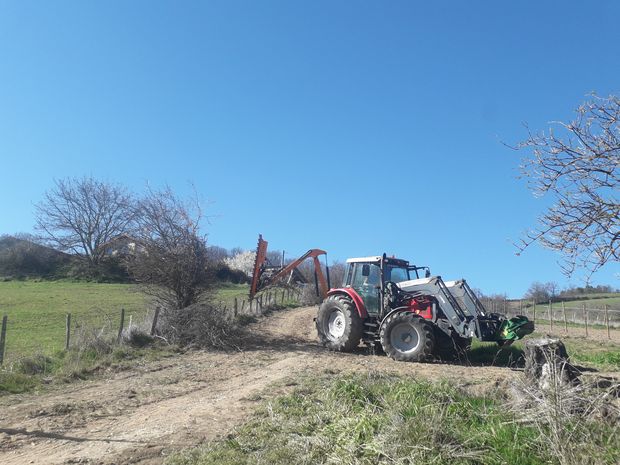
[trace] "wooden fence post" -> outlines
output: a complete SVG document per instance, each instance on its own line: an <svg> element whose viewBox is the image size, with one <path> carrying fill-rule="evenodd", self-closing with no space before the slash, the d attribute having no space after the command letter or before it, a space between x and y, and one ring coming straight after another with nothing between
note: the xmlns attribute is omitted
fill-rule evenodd
<svg viewBox="0 0 620 465"><path fill-rule="evenodd" d="M583 308L585 327L585 332L587 338L588 336L588 317L586 304L584 302L583 307Z"/></svg>
<svg viewBox="0 0 620 465"><path fill-rule="evenodd" d="M610 334L610 327L608 311L608 306L606 303L604 306L605 314L605 318L607 331L607 335L608 339L611 339Z"/></svg>
<svg viewBox="0 0 620 465"><path fill-rule="evenodd" d="M70 346L70 342L71 322L71 313L67 313L66 316L66 324L65 345L65 350L68 350Z"/></svg>
<svg viewBox="0 0 620 465"><path fill-rule="evenodd" d="M156 330L157 326L158 319L160 311L160 307L158 305L155 309L155 310L152 322L150 333L151 336L155 335Z"/></svg>
<svg viewBox="0 0 620 465"><path fill-rule="evenodd" d="M244 313L246 301L244 299L241 304L241 313Z"/></svg>
<svg viewBox="0 0 620 465"><path fill-rule="evenodd" d="M285 291L283 289L281 292L281 305L285 304L284 303L285 297L284 299L285 295Z"/></svg>
<svg viewBox="0 0 620 465"><path fill-rule="evenodd" d="M564 301L562 301L562 310L563 314L564 324L565 333L568 333L567 320L566 314L565 305Z"/></svg>
<svg viewBox="0 0 620 465"><path fill-rule="evenodd" d="M234 312L233 310L234 317L237 317L238 313L238 300L236 296L234 299Z"/></svg>
<svg viewBox="0 0 620 465"><path fill-rule="evenodd" d="M4 315L2 319L2 324L0 332L0 365L4 364L3 363L5 351L6 336L7 326L7 322L8 316Z"/></svg>
<svg viewBox="0 0 620 465"><path fill-rule="evenodd" d="M550 298L549 301L548 307L549 311L550 323L551 331L553 331L553 315L552 302Z"/></svg>
<svg viewBox="0 0 620 465"><path fill-rule="evenodd" d="M533 301L533 321L535 324L536 320L536 303L534 299Z"/></svg>
<svg viewBox="0 0 620 465"><path fill-rule="evenodd" d="M123 308L122 307L121 312L120 322L119 329L117 338L117 342L120 342L122 337L122 334L124 326L125 313L125 309Z"/></svg>

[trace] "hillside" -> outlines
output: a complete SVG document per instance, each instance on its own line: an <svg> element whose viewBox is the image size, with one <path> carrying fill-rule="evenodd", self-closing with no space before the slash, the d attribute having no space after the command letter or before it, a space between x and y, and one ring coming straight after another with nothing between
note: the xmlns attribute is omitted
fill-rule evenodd
<svg viewBox="0 0 620 465"><path fill-rule="evenodd" d="M64 278L69 276L71 268L75 263L75 258L70 255L42 245L27 239L10 236L0 236L0 277L7 278L33 278L56 279Z"/></svg>

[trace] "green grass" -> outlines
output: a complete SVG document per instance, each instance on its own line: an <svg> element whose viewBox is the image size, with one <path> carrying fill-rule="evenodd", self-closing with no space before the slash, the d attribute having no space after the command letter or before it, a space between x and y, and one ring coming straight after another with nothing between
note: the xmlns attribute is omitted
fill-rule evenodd
<svg viewBox="0 0 620 465"><path fill-rule="evenodd" d="M536 428L518 421L505 407L503 400L469 395L446 383L435 383L392 376L329 376L303 379L293 392L264 402L252 418L225 439L175 454L166 461L167 465L324 464L416 464L420 463L483 464L529 464L558 463ZM601 463L614 463L618 458L618 441L612 426L602 429L600 442L592 445L584 455L594 450L600 453Z"/></svg>
<svg viewBox="0 0 620 465"><path fill-rule="evenodd" d="M245 284L237 284L227 283L220 286L217 291L215 298L223 301L227 303L232 302L236 297L240 300L247 300L249 292L249 286Z"/></svg>
<svg viewBox="0 0 620 465"><path fill-rule="evenodd" d="M147 346L141 347L134 347L130 345L109 343L104 346L105 350L93 348L82 350L74 349L58 351L51 355L37 354L24 357L11 364L6 364L0 371L0 395L13 394L28 392L38 389L44 384L53 384L70 382L77 379L85 379L106 368L120 369L133 365L136 360L155 360L165 357L175 355L178 351L178 347L157 343L151 340Z"/></svg>
<svg viewBox="0 0 620 465"><path fill-rule="evenodd" d="M126 320L131 315L135 322L147 315L147 300L133 285L54 281L11 281L0 283L0 314L8 314L7 338L5 360L37 352L50 353L62 349L64 345L66 314L71 313L73 326L87 324L99 327L107 326L116 328L119 324L121 307L126 310Z"/></svg>
<svg viewBox="0 0 620 465"><path fill-rule="evenodd" d="M73 329L78 325L88 325L100 328L106 328L113 332L119 325L121 308L125 309L125 324L131 316L135 323L147 317L149 309L148 300L134 285L60 281L9 281L0 283L0 315L8 315L8 324L5 359L9 362L23 356L39 353L51 354L64 348L66 314L71 312ZM221 300L229 305L235 297L242 299L247 297L248 285L227 284L221 287L214 296L214 300Z"/></svg>
<svg viewBox="0 0 620 465"><path fill-rule="evenodd" d="M564 338L563 340L572 363L599 370L610 371L620 371L620 345L611 342L574 338ZM495 343L481 342L474 339L466 361L473 365L519 367L523 366L523 346L527 338L543 336L535 333L523 340L517 341L508 347L500 347Z"/></svg>
<svg viewBox="0 0 620 465"><path fill-rule="evenodd" d="M594 297L594 296L582 299L571 300L563 302L566 309L581 309L584 303L588 309L598 309L602 310L606 304L610 310L616 309L616 310L620 309L620 295L616 294L605 294L607 297ZM537 314L547 312L548 310L548 303L538 303L536 306L536 310ZM560 312L562 309L562 302L553 302L552 307L554 310ZM523 301L524 305L528 305L528 301ZM526 308L531 311L533 307Z"/></svg>

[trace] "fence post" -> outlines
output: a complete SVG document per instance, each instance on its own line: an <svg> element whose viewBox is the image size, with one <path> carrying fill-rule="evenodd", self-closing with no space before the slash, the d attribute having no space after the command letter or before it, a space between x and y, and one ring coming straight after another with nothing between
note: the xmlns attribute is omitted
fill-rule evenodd
<svg viewBox="0 0 620 465"><path fill-rule="evenodd" d="M158 319L160 311L160 307L158 305L155 309L155 311L152 322L150 333L151 336L155 335L157 324Z"/></svg>
<svg viewBox="0 0 620 465"><path fill-rule="evenodd" d="M551 331L553 331L553 315L552 302L550 298L549 301L548 307L549 311L550 323Z"/></svg>
<svg viewBox="0 0 620 465"><path fill-rule="evenodd" d="M234 317L237 317L238 313L238 300L236 296L234 299Z"/></svg>
<svg viewBox="0 0 620 465"><path fill-rule="evenodd" d="M610 326L608 312L608 306L606 303L604 306L605 314L605 318L607 331L607 335L608 339L611 339L610 334Z"/></svg>
<svg viewBox="0 0 620 465"><path fill-rule="evenodd" d="M6 334L7 328L7 322L8 316L4 315L2 319L2 324L0 332L0 365L4 364L3 363L5 351Z"/></svg>
<svg viewBox="0 0 620 465"><path fill-rule="evenodd" d="M285 297L284 299L285 295L285 291L283 289L281 292L281 305L285 304L284 303Z"/></svg>
<svg viewBox="0 0 620 465"><path fill-rule="evenodd" d="M123 308L122 307L121 312L120 322L119 329L117 338L117 342L120 342L122 337L122 334L124 326L125 313L125 309Z"/></svg>
<svg viewBox="0 0 620 465"><path fill-rule="evenodd" d="M587 338L588 336L588 317L586 304L584 302L583 307L583 308L585 327L585 332Z"/></svg>
<svg viewBox="0 0 620 465"><path fill-rule="evenodd" d="M70 346L70 338L71 318L71 314L67 312L66 317L66 324L65 345L65 350L68 350Z"/></svg>
<svg viewBox="0 0 620 465"><path fill-rule="evenodd" d="M532 301L533 305L533 321L535 324L536 320L536 304L535 300Z"/></svg>
<svg viewBox="0 0 620 465"><path fill-rule="evenodd" d="M244 313L245 306L246 302L244 299L241 304L241 313Z"/></svg>
<svg viewBox="0 0 620 465"><path fill-rule="evenodd" d="M568 333L567 320L566 314L565 305L564 301L562 301L562 310L563 314L564 324L565 333Z"/></svg>

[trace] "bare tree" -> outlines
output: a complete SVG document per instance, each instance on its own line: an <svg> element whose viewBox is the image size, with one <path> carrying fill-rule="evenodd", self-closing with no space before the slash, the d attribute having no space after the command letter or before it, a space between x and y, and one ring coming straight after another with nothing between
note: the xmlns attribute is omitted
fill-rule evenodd
<svg viewBox="0 0 620 465"><path fill-rule="evenodd" d="M543 303L548 301L552 297L550 286L551 283L542 283L537 281L532 283L526 292L524 297L533 300L537 303Z"/></svg>
<svg viewBox="0 0 620 465"><path fill-rule="evenodd" d="M134 217L132 197L123 186L99 181L91 177L68 178L55 181L54 187L46 192L42 201L35 206L36 228L53 247L65 252L71 252L83 257L92 265L98 265L105 257L106 245L113 239L129 230Z"/></svg>
<svg viewBox="0 0 620 465"><path fill-rule="evenodd" d="M346 270L346 264L339 261L333 261L329 268L330 278L330 283L332 288L342 287L344 283L345 274Z"/></svg>
<svg viewBox="0 0 620 465"><path fill-rule="evenodd" d="M606 264L620 259L620 203L618 198L620 171L620 98L613 96L602 98L592 95L591 99L577 109L575 119L569 123L558 122L546 133L529 133L528 139L518 144L517 149L530 149L533 155L523 160L521 169L535 195L551 195L554 202L539 218L539 224L537 228L527 233L518 245L519 253L535 242L561 253L564 258L562 269L568 277L578 268L584 268L592 273Z"/></svg>
<svg viewBox="0 0 620 465"><path fill-rule="evenodd" d="M560 287L558 283L553 281L551 281L546 283L546 286L550 296L552 299L557 297L559 292Z"/></svg>
<svg viewBox="0 0 620 465"><path fill-rule="evenodd" d="M205 236L201 234L200 229L203 216L200 205L197 199L186 201L179 199L169 187L158 191L149 189L146 196L139 202L138 207L136 240L137 244L136 251L129 257L129 270L138 283L142 284L146 293L152 296L168 310L178 310L198 302L207 295L212 283L209 254Z"/></svg>

